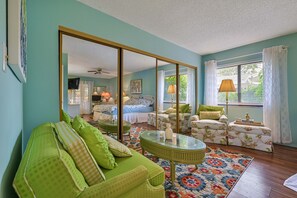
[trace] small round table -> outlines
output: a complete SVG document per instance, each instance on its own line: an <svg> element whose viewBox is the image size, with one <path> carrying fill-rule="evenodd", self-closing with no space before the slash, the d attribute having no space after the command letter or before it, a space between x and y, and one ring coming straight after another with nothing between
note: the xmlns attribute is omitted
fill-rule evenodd
<svg viewBox="0 0 297 198"><path fill-rule="evenodd" d="M171 180L173 184L175 180L175 163L192 164L196 165L200 164L204 161L206 146L203 142L195 138L180 134L176 134L175 138L171 140L166 140L164 136L164 131L143 131L140 136L140 142L142 149L143 155L145 150L152 154L156 156L170 161L171 171Z"/></svg>
<svg viewBox="0 0 297 198"><path fill-rule="evenodd" d="M104 131L109 134L110 133L117 134L118 132L118 124L117 120L98 120L98 125L99 129L103 130ZM127 121L123 121L123 126L124 134L125 134L129 133L128 134L130 137L130 133L131 123Z"/></svg>

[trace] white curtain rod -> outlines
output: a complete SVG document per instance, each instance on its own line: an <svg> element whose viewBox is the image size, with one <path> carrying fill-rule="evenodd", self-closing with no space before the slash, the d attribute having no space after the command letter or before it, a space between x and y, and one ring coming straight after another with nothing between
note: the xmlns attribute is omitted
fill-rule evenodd
<svg viewBox="0 0 297 198"><path fill-rule="evenodd" d="M239 56L225 59L219 60L218 59L217 63L226 61L236 59L245 57L255 55L262 54L262 52L255 52L257 53L253 53ZM289 47L287 46L282 46L283 49L287 49Z"/></svg>

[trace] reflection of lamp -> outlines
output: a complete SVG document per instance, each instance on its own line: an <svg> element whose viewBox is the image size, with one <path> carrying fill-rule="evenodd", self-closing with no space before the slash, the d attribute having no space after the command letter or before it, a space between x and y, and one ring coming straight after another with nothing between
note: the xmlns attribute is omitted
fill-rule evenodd
<svg viewBox="0 0 297 198"><path fill-rule="evenodd" d="M111 96L111 94L109 92L105 91L103 91L101 95L107 102Z"/></svg>
<svg viewBox="0 0 297 198"><path fill-rule="evenodd" d="M167 92L169 94L171 94L171 105L173 108L173 94L177 93L176 92L176 86L172 84L170 85L169 86Z"/></svg>
<svg viewBox="0 0 297 198"><path fill-rule="evenodd" d="M222 80L219 90L219 92L226 92L226 114L228 117L228 93L231 92L236 92L236 90L232 80L230 79L225 79L223 80Z"/></svg>
<svg viewBox="0 0 297 198"><path fill-rule="evenodd" d="M94 91L92 95L99 95L97 91Z"/></svg>

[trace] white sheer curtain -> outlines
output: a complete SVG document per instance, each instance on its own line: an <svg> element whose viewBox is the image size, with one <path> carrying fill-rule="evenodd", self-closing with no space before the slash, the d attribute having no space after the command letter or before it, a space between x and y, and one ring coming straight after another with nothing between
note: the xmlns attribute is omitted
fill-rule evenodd
<svg viewBox="0 0 297 198"><path fill-rule="evenodd" d="M158 73L158 95L157 102L158 100L158 105L157 112L158 110L162 111L163 110L164 94L164 86L165 74L164 70L159 70Z"/></svg>
<svg viewBox="0 0 297 198"><path fill-rule="evenodd" d="M194 74L195 70L188 68L187 69L187 82L188 80L187 87L187 96L186 103L190 104L190 106L192 107L192 111L191 114L194 114L195 110L195 76Z"/></svg>
<svg viewBox="0 0 297 198"><path fill-rule="evenodd" d="M218 101L217 100L218 89L217 91L217 61L213 60L211 60L206 62L205 63L205 80L204 99L204 103L207 105L217 105Z"/></svg>
<svg viewBox="0 0 297 198"><path fill-rule="evenodd" d="M289 118L288 101L287 73L287 49L283 48L283 46L278 46L274 47L263 49L263 59L264 81L264 89L263 112L263 116L264 122L272 131L272 136L273 142L278 143L291 143L292 141L291 131Z"/></svg>
<svg viewBox="0 0 297 198"><path fill-rule="evenodd" d="M92 96L92 94L94 83L93 81L82 81L81 79L79 87L80 89L80 99L81 97L80 104L80 114L90 114L92 111L91 106L92 106L91 102Z"/></svg>

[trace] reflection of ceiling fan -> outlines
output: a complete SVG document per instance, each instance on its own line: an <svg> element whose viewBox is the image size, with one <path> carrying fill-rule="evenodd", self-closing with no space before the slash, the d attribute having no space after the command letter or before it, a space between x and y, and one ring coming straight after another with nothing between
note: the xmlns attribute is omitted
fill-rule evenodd
<svg viewBox="0 0 297 198"><path fill-rule="evenodd" d="M105 71L104 72L102 68L98 68L98 69L87 71L90 72L94 72L94 74L111 74L109 72Z"/></svg>

